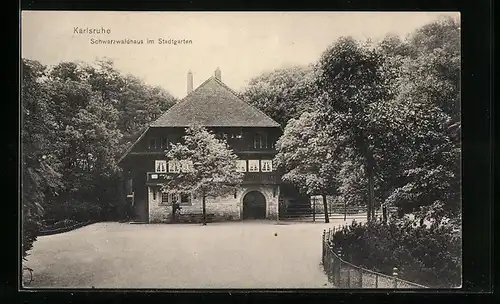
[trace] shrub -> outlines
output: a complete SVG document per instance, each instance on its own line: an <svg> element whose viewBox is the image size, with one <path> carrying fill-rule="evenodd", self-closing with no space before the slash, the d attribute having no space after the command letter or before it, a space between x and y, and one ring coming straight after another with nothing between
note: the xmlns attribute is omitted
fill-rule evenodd
<svg viewBox="0 0 500 304"><path fill-rule="evenodd" d="M164 209L162 208L155 208L151 210L149 216L149 221L152 223L165 223L171 221L171 213L170 213Z"/></svg>
<svg viewBox="0 0 500 304"><path fill-rule="evenodd" d="M59 221L51 225L46 227L46 230L52 230L64 228L70 227L75 225L79 223L78 221L70 219L64 219L66 220Z"/></svg>
<svg viewBox="0 0 500 304"><path fill-rule="evenodd" d="M101 212L101 218L107 220L113 221L117 221L127 219L130 215L131 208L130 207L128 203L124 200L112 200L108 202L110 203L105 204L102 209Z"/></svg>
<svg viewBox="0 0 500 304"><path fill-rule="evenodd" d="M48 211L47 217L53 219L57 222L62 220L69 219L79 222L85 222L89 220L97 220L101 219L101 208L98 204L74 199L70 199L59 204L52 206Z"/></svg>
<svg viewBox="0 0 500 304"><path fill-rule="evenodd" d="M28 252L33 248L33 244L36 240L39 233L44 227L42 218L43 216L43 211L42 207L38 204L34 202L23 202L23 209L22 232L22 246L23 260L25 260L29 254Z"/></svg>
<svg viewBox="0 0 500 304"><path fill-rule="evenodd" d="M334 234L333 240L335 248L342 248L343 257L354 264L375 271L391 275L393 267L397 267L400 278L431 287L456 287L461 285L461 238L451 226L441 225L420 226L409 220L402 220L396 222L384 223L375 221L364 224L359 224L354 221L350 226L345 226Z"/></svg>

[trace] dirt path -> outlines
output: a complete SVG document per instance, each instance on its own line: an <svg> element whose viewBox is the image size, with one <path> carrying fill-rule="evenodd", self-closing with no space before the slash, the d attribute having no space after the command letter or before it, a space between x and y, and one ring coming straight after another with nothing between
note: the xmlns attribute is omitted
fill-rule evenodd
<svg viewBox="0 0 500 304"><path fill-rule="evenodd" d="M237 222L233 223L210 224L206 226L192 225L137 225L113 223L99 223L58 235L40 237L35 244L27 265L34 269L34 281L26 287L113 288L331 288L320 265L321 255L321 234L324 229L333 226L320 223L296 223L288 225L277 225L272 222Z"/></svg>

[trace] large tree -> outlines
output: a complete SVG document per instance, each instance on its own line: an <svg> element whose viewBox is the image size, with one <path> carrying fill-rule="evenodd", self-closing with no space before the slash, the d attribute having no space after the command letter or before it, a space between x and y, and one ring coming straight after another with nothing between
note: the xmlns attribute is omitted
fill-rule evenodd
<svg viewBox="0 0 500 304"><path fill-rule="evenodd" d="M460 210L460 27L457 20L449 18L427 24L411 34L406 42L409 53L405 58L397 57L401 63L396 83L394 100L378 111L378 118L390 117L390 120L379 119L377 128L392 136L385 138L384 144L393 147L397 146L401 152L398 160L391 165L393 178L397 179L399 183L393 183L393 190L387 198L387 202L398 206L406 212L419 210L424 211L432 206L430 213L456 217ZM388 60L394 60L394 55L384 54ZM388 160L381 160L386 165Z"/></svg>
<svg viewBox="0 0 500 304"><path fill-rule="evenodd" d="M336 193L338 179L339 161L337 154L339 154L338 143L338 139L330 136L331 129L336 127L332 125L326 125L321 122L324 118L321 113L315 112L305 112L297 119L291 119L288 123L283 134L278 141L276 145L278 152L275 157L275 161L278 167L284 171L283 180L293 184L309 195L321 195L323 199L325 218L325 223L329 222L327 195Z"/></svg>
<svg viewBox="0 0 500 304"><path fill-rule="evenodd" d="M38 151L34 159L39 159L39 155L45 155L44 163L58 172L61 184L57 192L48 190L44 196L36 195L45 208L45 219L58 221L70 218L78 221L120 215L124 210L120 203L117 184L120 178L116 162L130 142L134 140L144 128L175 102L175 98L160 88L147 85L141 80L130 75L124 76L114 66L112 61L104 59L89 64L78 62L62 62L48 69L35 61L23 60L23 91L22 100L26 110L24 114L23 139L26 143L22 153L28 157L31 150ZM30 160L26 169L33 173L38 164ZM43 176L51 177L48 173Z"/></svg>
<svg viewBox="0 0 500 304"><path fill-rule="evenodd" d="M101 101L108 104L112 104L118 112L118 129L122 132L123 136L120 142L120 153L123 153L127 146L133 143L149 124L174 104L177 100L172 95L160 87L146 85L143 80L130 74L124 75L118 71L111 60L107 59L100 59L91 64L87 64L82 67L86 74L86 78L93 91L99 96Z"/></svg>
<svg viewBox="0 0 500 304"><path fill-rule="evenodd" d="M243 173L237 171L236 162L238 158L229 147L225 141L216 138L214 134L203 127L196 125L186 128L185 134L181 142L176 144L172 144L171 148L166 155L167 159L171 161L177 161L181 169L179 173L167 175L167 183L163 186L162 191L174 191L192 193L202 198L203 225L206 225L206 201L207 197L223 196L234 192L241 183L243 178Z"/></svg>
<svg viewBox="0 0 500 304"><path fill-rule="evenodd" d="M22 125L21 130L22 150L22 252L24 260L43 226L43 219L46 200L56 195L61 183L60 163L55 152L57 148L57 138L52 130L56 127L53 110L53 106L49 97L46 85L43 80L46 75L46 67L35 61L22 59L21 64L21 74L22 78L21 91L22 114L21 112Z"/></svg>
<svg viewBox="0 0 500 304"><path fill-rule="evenodd" d="M89 81L95 79L90 77L84 65L71 62L63 62L52 68L46 82L49 92L49 97L54 107L56 127L50 132L57 135L57 142L58 148L54 151L63 165L61 169L63 176L64 186L57 200L48 207L50 217L60 220L68 216L77 221L101 218L106 215L110 205L115 207L118 202L116 189L113 185L118 179L118 169L116 165L116 158L120 149L119 144L121 133L117 126L118 113L112 101L103 99L108 97L94 89Z"/></svg>
<svg viewBox="0 0 500 304"><path fill-rule="evenodd" d="M249 84L241 94L242 98L258 108L285 127L289 119L294 118L298 118L302 112L310 110L312 105L311 94L313 87L312 83L314 78L312 66L295 66L293 67L278 69L271 72L267 72L250 80Z"/></svg>
<svg viewBox="0 0 500 304"><path fill-rule="evenodd" d="M374 217L375 179L375 167L374 146L379 134L378 130L369 128L374 105L379 105L392 98L387 74L382 61L377 52L365 44L360 43L349 37L342 37L323 53L317 65L317 75L316 82L318 107L323 109L325 116L325 122L336 125L338 131L330 134L335 137L343 137L344 146L351 148L356 156L361 157L368 184L368 199L367 203L369 220Z"/></svg>

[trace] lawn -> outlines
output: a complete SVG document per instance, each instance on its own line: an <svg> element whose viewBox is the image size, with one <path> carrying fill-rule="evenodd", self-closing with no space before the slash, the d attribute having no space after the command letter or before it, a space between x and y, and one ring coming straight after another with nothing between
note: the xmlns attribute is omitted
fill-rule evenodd
<svg viewBox="0 0 500 304"><path fill-rule="evenodd" d="M320 265L321 255L321 236L323 230L343 222L335 221L331 224L317 223L294 223L279 225L271 221L243 222L216 223L205 226L194 224L164 225L136 225L124 223L98 223L65 233L40 237L36 242L26 265L34 270L34 280L24 286L30 288L199 288L326 288L331 287Z"/></svg>

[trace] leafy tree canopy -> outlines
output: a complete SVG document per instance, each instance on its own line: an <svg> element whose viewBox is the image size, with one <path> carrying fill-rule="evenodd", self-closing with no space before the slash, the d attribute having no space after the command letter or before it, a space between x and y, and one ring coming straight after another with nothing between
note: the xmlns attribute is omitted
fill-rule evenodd
<svg viewBox="0 0 500 304"><path fill-rule="evenodd" d="M244 91L240 94L242 98L258 108L279 123L284 127L290 118L299 118L301 113L311 108L311 100L309 99L312 94L313 67L309 66L295 66L295 67L279 69L274 71L265 73L250 80L249 84Z"/></svg>
<svg viewBox="0 0 500 304"><path fill-rule="evenodd" d="M237 171L236 162L238 158L222 139L217 139L214 134L203 127L194 125L186 129L186 133L181 143L173 144L171 148L166 155L167 159L180 162L181 172L174 175L169 175L169 180L163 189L192 192L203 197L210 196L218 196L227 194L234 190L242 181L243 173Z"/></svg>

